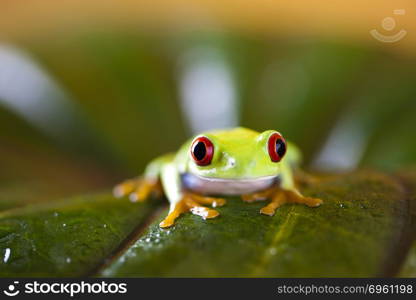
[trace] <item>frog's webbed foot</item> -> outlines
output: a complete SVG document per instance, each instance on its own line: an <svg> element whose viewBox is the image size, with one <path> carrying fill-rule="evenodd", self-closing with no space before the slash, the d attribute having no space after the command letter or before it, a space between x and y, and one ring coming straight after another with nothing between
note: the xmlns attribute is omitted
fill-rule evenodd
<svg viewBox="0 0 416 300"><path fill-rule="evenodd" d="M275 214L276 209L286 203L293 203L304 204L310 207L315 207L320 206L323 202L321 199L306 197L296 191L288 190L284 190L280 188L275 188L271 196L271 202L260 210L261 214L272 216Z"/></svg>
<svg viewBox="0 0 416 300"><path fill-rule="evenodd" d="M226 204L226 200L222 198L208 197L188 192L188 193L185 194L194 201L202 205L210 205L215 208L216 207L220 207Z"/></svg>
<svg viewBox="0 0 416 300"><path fill-rule="evenodd" d="M191 193L185 193L181 200L176 204L174 208L163 221L158 225L162 228L166 228L172 226L177 218L183 213L190 212L196 215L201 216L204 220L214 218L219 215L218 211L204 206L202 205L210 205L213 207L218 207L222 206L226 203L225 199L219 198L207 197Z"/></svg>
<svg viewBox="0 0 416 300"><path fill-rule="evenodd" d="M158 180L154 180L143 178L135 178L123 182L114 187L113 192L114 196L118 198L125 197L123 196L129 195L130 200L133 202L142 202L146 200L152 193L156 197L160 197L163 193L160 181Z"/></svg>
<svg viewBox="0 0 416 300"><path fill-rule="evenodd" d="M304 204L310 207L316 207L320 206L323 202L321 199L309 197L306 197L299 193L300 192L295 191L287 190L289 191L284 191L288 200L289 203L293 203Z"/></svg>

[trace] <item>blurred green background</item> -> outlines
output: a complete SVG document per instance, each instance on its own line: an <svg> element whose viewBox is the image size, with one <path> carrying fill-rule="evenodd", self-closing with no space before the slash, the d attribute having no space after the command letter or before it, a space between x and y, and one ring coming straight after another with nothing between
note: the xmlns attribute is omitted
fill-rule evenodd
<svg viewBox="0 0 416 300"><path fill-rule="evenodd" d="M96 20L90 24L65 19L66 26L44 17L42 26L33 21L34 30L25 30L23 35L10 30L20 27L10 23L4 32L6 37L0 47L0 205L6 208L31 201L54 199L70 195L107 189L123 178L139 174L149 160L160 154L177 149L186 138L200 130L240 125L258 130L277 129L302 148L306 168L322 171L345 171L364 166L392 170L413 164L416 157L416 143L414 136L416 121L416 56L393 45L376 41L368 34L365 43L353 34L346 35L334 24L331 34L320 35L284 28L281 33L261 34L216 24L160 30L120 25L120 20ZM56 7L48 8L39 4L33 12L18 17L30 15L32 21L40 20L44 9L50 15L63 16ZM166 15L147 17L155 22ZM247 12L235 12L234 17ZM22 11L9 4L16 11Z"/></svg>

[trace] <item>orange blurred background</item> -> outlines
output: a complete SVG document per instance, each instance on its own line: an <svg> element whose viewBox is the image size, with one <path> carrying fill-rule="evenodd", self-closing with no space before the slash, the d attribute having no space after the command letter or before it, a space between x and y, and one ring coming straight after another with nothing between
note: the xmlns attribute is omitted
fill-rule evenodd
<svg viewBox="0 0 416 300"><path fill-rule="evenodd" d="M0 6L0 32L2 40L23 40L41 35L58 34L69 29L91 27L103 28L110 27L121 27L132 30L167 32L200 28L217 28L259 35L288 35L335 36L340 39L347 38L357 39L364 43L377 43L368 32L373 29L377 29L384 34L390 34L389 30L382 29L381 21L387 17L394 17L394 10L404 9L406 13L395 17L397 31L403 28L407 31L407 36L401 42L387 47L413 52L416 46L416 21L415 14L416 2L408 0L388 1L384 0L374 1L343 1L339 0L325 1L312 1L304 0L284 1L262 0L255 1L233 0L216 1L208 0L192 1L188 0L170 1L156 0L152 1L80 0L29 0L25 1L3 0Z"/></svg>

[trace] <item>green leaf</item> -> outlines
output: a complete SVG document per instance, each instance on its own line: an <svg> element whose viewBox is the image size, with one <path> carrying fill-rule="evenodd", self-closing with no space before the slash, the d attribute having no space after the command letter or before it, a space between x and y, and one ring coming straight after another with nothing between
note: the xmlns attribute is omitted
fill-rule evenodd
<svg viewBox="0 0 416 300"><path fill-rule="evenodd" d="M404 277L409 277L413 278L416 277L416 171L413 167L408 169L400 172L399 171L398 176L405 186L407 191L407 197L409 201L408 209L410 214L410 219L404 231L405 237L403 244L404 250L402 254L407 255L399 272L399 276Z"/></svg>
<svg viewBox="0 0 416 300"><path fill-rule="evenodd" d="M274 217L261 216L258 211L265 203L247 204L236 198L228 199L227 205L218 209L221 214L219 218L207 221L188 213L178 220L174 228L165 230L158 228L158 219L137 242L111 264L100 272L101 276L153 276L214 277L235 276L239 277L322 276L373 276L384 275L384 270L394 257L396 241L400 236L407 214L405 196L402 187L389 176L368 172L322 178L320 182L305 189L305 194L323 199L325 204L318 208L309 208L302 205L286 205L278 209Z"/></svg>
<svg viewBox="0 0 416 300"><path fill-rule="evenodd" d="M136 229L139 230L151 212L157 201L150 201L144 204L134 204L128 201L114 199L110 194L79 197L57 202L21 208L0 212L0 277L29 276L42 276L46 277L65 276L85 276L89 274L118 248L123 240Z"/></svg>

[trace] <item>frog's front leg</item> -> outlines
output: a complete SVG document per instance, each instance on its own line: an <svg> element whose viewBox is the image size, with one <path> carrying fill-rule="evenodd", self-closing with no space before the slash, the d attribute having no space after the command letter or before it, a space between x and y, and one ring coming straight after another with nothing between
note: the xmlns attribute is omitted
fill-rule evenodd
<svg viewBox="0 0 416 300"><path fill-rule="evenodd" d="M310 207L316 207L321 205L323 201L320 199L308 197L304 196L295 189L291 190L286 190L276 187L273 192L271 198L271 202L260 210L260 213L271 216L275 214L276 209L286 203L293 203L304 204Z"/></svg>
<svg viewBox="0 0 416 300"><path fill-rule="evenodd" d="M214 209L209 208L203 205L210 205L213 207L221 206L225 204L225 199L219 198L207 197L183 190L183 189L179 174L174 164L168 164L163 168L161 176L162 184L170 204L170 209L168 215L160 224L160 228L166 228L172 226L177 218L183 213L190 212L196 215L200 216L204 219L209 219L217 217L220 214Z"/></svg>
<svg viewBox="0 0 416 300"><path fill-rule="evenodd" d="M201 216L204 220L214 218L220 215L217 210L209 208L202 204L210 204L214 207L218 206L222 206L225 202L225 200L220 198L215 198L205 197L198 195L190 193L184 193L181 200L173 206L168 215L160 224L160 228L166 228L172 226L177 218L183 213L190 212L195 215Z"/></svg>
<svg viewBox="0 0 416 300"><path fill-rule="evenodd" d="M273 186L267 190L252 194L242 196L243 201L250 202L260 200L271 199L270 203L261 209L260 212L262 214L273 216L277 208L287 203L293 203L304 204L310 207L316 207L322 204L323 201L319 199L308 197L303 196L296 188L292 170L286 165L283 165L282 168L281 181L279 185Z"/></svg>
<svg viewBox="0 0 416 300"><path fill-rule="evenodd" d="M310 207L316 207L320 206L323 202L321 199L310 197L303 196L301 193L296 190L287 190L283 192L285 192L287 200L287 202L292 203L304 204Z"/></svg>
<svg viewBox="0 0 416 300"><path fill-rule="evenodd" d="M271 202L259 211L263 214L273 216L277 208L286 203L293 203L304 204L310 207L316 207L322 204L323 200L304 196L296 189L292 168L287 164L283 164L281 168L281 180L280 185L274 188L271 194Z"/></svg>
<svg viewBox="0 0 416 300"><path fill-rule="evenodd" d="M272 216L274 215L277 208L286 203L287 203L287 198L284 191L282 190L278 191L277 189L272 193L272 197L271 200L269 204L262 208L261 207L260 213L263 214L267 215Z"/></svg>
<svg viewBox="0 0 416 300"><path fill-rule="evenodd" d="M226 204L226 200L222 198L217 198L204 196L189 192L187 192L186 191L185 196L187 196L194 201L202 205L210 205L215 208L216 207L220 207Z"/></svg>

